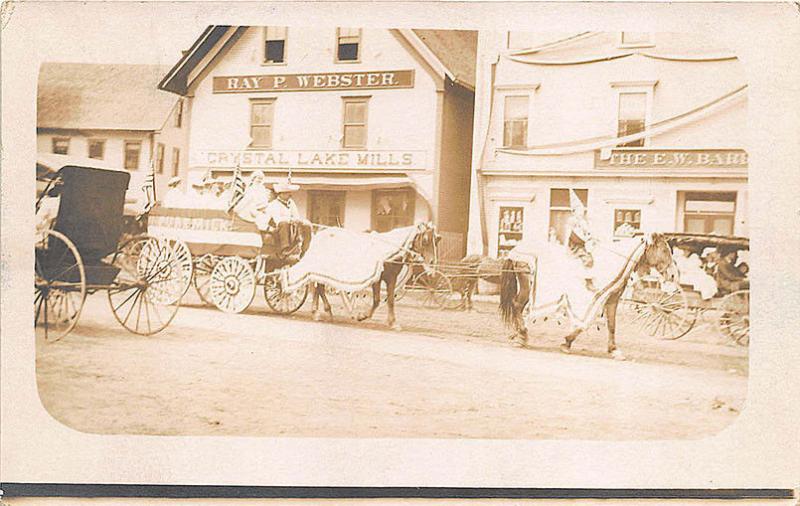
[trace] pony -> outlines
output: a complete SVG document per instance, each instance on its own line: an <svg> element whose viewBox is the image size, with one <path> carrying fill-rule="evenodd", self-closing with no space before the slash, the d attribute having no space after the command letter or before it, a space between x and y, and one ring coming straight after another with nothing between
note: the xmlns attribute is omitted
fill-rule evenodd
<svg viewBox="0 0 800 506"><path fill-rule="evenodd" d="M619 300L632 275L645 276L653 268L669 282L677 281L678 271L669 245L662 234L653 233L643 236L628 254L597 246L595 268L605 268L607 272L600 289L592 293L586 286L582 269L566 267L558 270L555 262L548 262L547 255L534 256L532 262L509 258L504 261L501 282L500 314L504 322L516 331L510 338L521 337L523 344L527 344L527 321L561 311L567 314L573 329L566 337L561 350L569 354L573 342L592 322L600 309L605 312L608 330L607 352L615 359L625 359L615 342L616 317ZM543 296L539 306L535 308L537 291L543 287L550 292ZM579 300L584 302L585 310L581 313L575 309L580 307ZM566 262L578 260L564 258ZM563 255L569 254L562 248ZM547 247L556 248L548 243Z"/></svg>
<svg viewBox="0 0 800 506"><path fill-rule="evenodd" d="M372 305L366 313L357 316L357 321L363 321L371 318L381 302L381 284L386 284L386 300L388 311L387 325L393 330L401 330L401 326L397 324L394 307L398 277L405 264L421 262L423 266L434 264L438 261L438 244L441 238L436 232L435 227L431 222L418 224L408 248L403 248L397 256L384 262L380 278L372 285L373 299ZM318 308L321 299L329 319L333 318L332 309L325 293L324 285L317 283L314 287L314 293L312 305L312 313L315 320L319 321L321 317Z"/></svg>

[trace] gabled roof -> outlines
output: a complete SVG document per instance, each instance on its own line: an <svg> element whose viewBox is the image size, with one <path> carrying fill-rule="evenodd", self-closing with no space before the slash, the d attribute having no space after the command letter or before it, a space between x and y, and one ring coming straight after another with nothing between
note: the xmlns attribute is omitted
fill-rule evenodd
<svg viewBox="0 0 800 506"><path fill-rule="evenodd" d="M398 30L411 44L433 68L453 81L474 90L475 85L475 63L477 51L477 32L471 31L441 30ZM160 89L182 95L186 94L190 84L188 80L189 76L203 61L216 44L228 34L239 27L224 25L207 27L190 49L185 52L180 60L166 74L159 84ZM424 47L419 47L419 42Z"/></svg>
<svg viewBox="0 0 800 506"><path fill-rule="evenodd" d="M37 128L132 130L160 130L178 99L173 96L157 89L157 83L168 67L157 65L123 64L48 63L43 63L40 69L37 98Z"/></svg>

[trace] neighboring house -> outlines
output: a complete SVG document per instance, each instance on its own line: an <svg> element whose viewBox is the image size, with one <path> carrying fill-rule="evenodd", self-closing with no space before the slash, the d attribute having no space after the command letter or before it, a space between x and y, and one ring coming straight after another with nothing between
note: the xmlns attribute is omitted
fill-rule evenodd
<svg viewBox="0 0 800 506"><path fill-rule="evenodd" d="M158 87L186 98L189 135L188 169L193 180L210 173L213 177L230 178L237 164L247 178L255 169L263 171L268 182L284 181L291 173L292 181L302 186L295 198L301 213L315 223L352 229L383 231L425 220L434 220L445 236L445 256L461 256L465 249L469 196L476 32L457 31L227 26L209 26L164 78Z"/></svg>
<svg viewBox="0 0 800 506"><path fill-rule="evenodd" d="M587 207L593 234L609 240L642 231L680 231L747 236L748 165L747 160L747 91L744 71L736 56L701 37L683 34L617 32L609 33L551 34L482 32L479 36L473 168L473 191L470 218L469 251L502 256L521 239L565 241L566 222L571 210L570 193Z"/></svg>
<svg viewBox="0 0 800 506"><path fill-rule="evenodd" d="M132 173L131 188L142 183L153 162L156 171L157 199L165 193L167 180L176 175L185 175L186 132L183 99L157 89L157 84L169 67L155 65L119 64L43 63L40 70L37 98L37 151L100 160L103 166L127 169Z"/></svg>

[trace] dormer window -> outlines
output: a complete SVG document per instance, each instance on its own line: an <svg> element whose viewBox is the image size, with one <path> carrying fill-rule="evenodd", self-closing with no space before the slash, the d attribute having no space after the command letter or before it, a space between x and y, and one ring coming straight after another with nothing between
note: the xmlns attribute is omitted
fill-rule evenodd
<svg viewBox="0 0 800 506"><path fill-rule="evenodd" d="M270 26L265 28L264 57L264 63L269 64L278 64L285 63L285 55L287 35L287 27L274 27Z"/></svg>
<svg viewBox="0 0 800 506"><path fill-rule="evenodd" d="M361 28L337 28L337 45L336 62L358 62L360 58Z"/></svg>
<svg viewBox="0 0 800 506"><path fill-rule="evenodd" d="M620 32L619 41L619 47L624 48L654 47L653 34L649 32Z"/></svg>

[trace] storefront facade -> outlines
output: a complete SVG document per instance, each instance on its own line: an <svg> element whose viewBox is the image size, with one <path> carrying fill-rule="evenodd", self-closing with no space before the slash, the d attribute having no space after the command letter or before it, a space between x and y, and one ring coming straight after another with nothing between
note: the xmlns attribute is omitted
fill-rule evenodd
<svg viewBox="0 0 800 506"><path fill-rule="evenodd" d="M475 39L455 31L449 40L461 53L455 64L413 30L373 30L354 28L210 27L162 81L160 88L185 96L189 106L189 179L200 179L209 173L216 178L228 179L238 165L246 178L255 171L263 171L267 182L278 182L289 177L302 188L295 197L300 213L316 223L353 229L382 231L433 219L445 233L458 234L463 251L467 229L471 135L456 135L455 130L471 132L474 76L456 64L461 60L474 61ZM447 31L429 34L435 41L449 36Z"/></svg>
<svg viewBox="0 0 800 506"><path fill-rule="evenodd" d="M743 71L736 57L698 38L686 35L629 33L527 34L486 32L479 35L473 175L469 251L501 257L521 239L565 241L567 220L577 199L586 207L593 235L611 241L642 231L678 231L747 236L747 97Z"/></svg>

